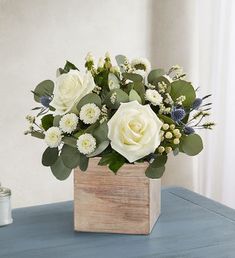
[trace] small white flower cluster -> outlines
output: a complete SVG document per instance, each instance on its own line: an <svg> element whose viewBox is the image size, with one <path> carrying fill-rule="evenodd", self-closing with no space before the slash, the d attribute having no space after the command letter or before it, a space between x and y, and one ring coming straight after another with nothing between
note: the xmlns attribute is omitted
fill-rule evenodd
<svg viewBox="0 0 235 258"><path fill-rule="evenodd" d="M97 68L100 69L98 68L103 68L104 66L104 60L101 56L98 61Z"/></svg>
<svg viewBox="0 0 235 258"><path fill-rule="evenodd" d="M108 120L108 110L106 106L107 105L103 105L101 109L101 116L102 118L100 120L100 124L101 124L106 121Z"/></svg>
<svg viewBox="0 0 235 258"><path fill-rule="evenodd" d="M171 97L169 93L166 93L166 98L164 100L165 103L171 105L174 103L174 102Z"/></svg>
<svg viewBox="0 0 235 258"><path fill-rule="evenodd" d="M132 60L131 63L132 68L134 68L134 70L142 70L146 72L147 74L151 69L151 65L148 59L144 58L136 58Z"/></svg>
<svg viewBox="0 0 235 258"><path fill-rule="evenodd" d="M110 96L110 100L112 104L114 104L117 98L117 93L116 92L112 93L112 95Z"/></svg>
<svg viewBox="0 0 235 258"><path fill-rule="evenodd" d="M26 119L29 123L29 125L28 130L24 131L24 135L27 135L33 132L34 130L33 124L34 124L36 119L35 116L29 115L28 116L27 114Z"/></svg>
<svg viewBox="0 0 235 258"><path fill-rule="evenodd" d="M158 92L157 90L149 89L147 89L146 92L145 96L146 100L150 101L152 105L156 106L161 104L162 102L162 97Z"/></svg>
<svg viewBox="0 0 235 258"><path fill-rule="evenodd" d="M88 53L85 59L86 62L94 62L94 58L91 52L88 52Z"/></svg>
<svg viewBox="0 0 235 258"><path fill-rule="evenodd" d="M169 114L171 112L172 108L170 107L165 107L165 105L164 104L160 104L159 107L160 107L159 112L159 114Z"/></svg>
<svg viewBox="0 0 235 258"><path fill-rule="evenodd" d="M27 121L32 124L34 123L36 118L34 117L36 116L28 115L27 114L26 119Z"/></svg>
<svg viewBox="0 0 235 258"><path fill-rule="evenodd" d="M119 66L113 66L110 68L110 72L116 74L114 73L119 74L120 73L120 69Z"/></svg>
<svg viewBox="0 0 235 258"><path fill-rule="evenodd" d="M60 121L59 126L62 131L66 133L70 133L69 134L73 132L77 127L78 122L78 118L76 114L72 113L68 114L67 114L62 117Z"/></svg>
<svg viewBox="0 0 235 258"><path fill-rule="evenodd" d="M161 93L165 93L167 88L167 84L163 81L162 82L158 82L158 91Z"/></svg>
<svg viewBox="0 0 235 258"><path fill-rule="evenodd" d="M149 83L146 84L146 85L148 89L155 89L155 86Z"/></svg>
<svg viewBox="0 0 235 258"><path fill-rule="evenodd" d="M77 147L80 152L85 155L90 154L95 151L96 145L96 139L90 134L86 133L79 136L79 137L77 141Z"/></svg>
<svg viewBox="0 0 235 258"><path fill-rule="evenodd" d="M95 85L95 89L94 87L93 92L99 95L99 94L102 89L102 88L97 85Z"/></svg>
<svg viewBox="0 0 235 258"><path fill-rule="evenodd" d="M187 98L183 95L181 95L181 96L177 98L175 102L177 103L175 104L181 105L182 105L182 104L186 99Z"/></svg>
<svg viewBox="0 0 235 258"><path fill-rule="evenodd" d="M99 118L101 112L98 106L93 103L89 103L83 106L82 107L80 111L80 119L86 124L94 124Z"/></svg>

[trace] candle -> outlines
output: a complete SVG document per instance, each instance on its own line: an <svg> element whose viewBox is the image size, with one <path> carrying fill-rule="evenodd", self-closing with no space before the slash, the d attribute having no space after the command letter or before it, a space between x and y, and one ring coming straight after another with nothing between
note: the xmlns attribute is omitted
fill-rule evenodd
<svg viewBox="0 0 235 258"><path fill-rule="evenodd" d="M2 188L0 184L0 226L2 226L10 224L13 222L11 211L11 203L10 201L11 197L11 193L10 189L3 187Z"/></svg>

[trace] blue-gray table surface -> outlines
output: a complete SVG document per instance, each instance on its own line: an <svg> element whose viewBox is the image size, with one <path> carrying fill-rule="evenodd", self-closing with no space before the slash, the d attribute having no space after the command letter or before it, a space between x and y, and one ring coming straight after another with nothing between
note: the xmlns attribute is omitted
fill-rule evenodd
<svg viewBox="0 0 235 258"><path fill-rule="evenodd" d="M79 233L73 231L73 202L67 202L17 209L13 211L14 222L12 225L0 228L0 258L26 258L30 257L37 258L63 258L94 258L92 257L101 258L153 258L157 257L162 258L192 258L196 257L215 258L235 258L235 210L229 208L185 189L176 187L174 188L167 188L162 190L162 210L161 215L150 235L133 235L90 233Z"/></svg>

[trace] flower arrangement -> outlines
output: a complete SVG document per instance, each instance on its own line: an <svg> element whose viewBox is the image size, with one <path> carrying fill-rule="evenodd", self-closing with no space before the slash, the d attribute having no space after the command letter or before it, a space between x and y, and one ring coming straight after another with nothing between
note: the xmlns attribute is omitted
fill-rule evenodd
<svg viewBox="0 0 235 258"><path fill-rule="evenodd" d="M174 66L167 72L162 69L151 69L151 64L147 59L141 58L130 61L123 55L116 56L117 66L113 65L110 55L106 54L104 59L100 58L97 66L95 66L93 55L89 53L86 58L85 65L86 72L82 73L75 65L67 61L64 68L58 68L56 81L47 80L43 81L32 91L35 101L40 105L32 109L38 112L35 116L30 115L26 117L30 124L30 129L24 133L44 140L48 147L42 155L42 164L50 167L54 176L60 180L66 179L70 174L73 168L79 166L82 171L87 170L89 158L100 157L99 165L106 165L115 173L126 163L149 162L146 172L146 176L152 178L158 178L163 175L168 154L172 152L175 156L180 152L193 156L201 152L203 145L201 137L195 131L199 129L211 129L215 124L211 122L202 122L208 117L211 103L206 102L210 95L200 98L196 96L198 89L194 89L191 83L185 80L185 75L181 67Z"/></svg>

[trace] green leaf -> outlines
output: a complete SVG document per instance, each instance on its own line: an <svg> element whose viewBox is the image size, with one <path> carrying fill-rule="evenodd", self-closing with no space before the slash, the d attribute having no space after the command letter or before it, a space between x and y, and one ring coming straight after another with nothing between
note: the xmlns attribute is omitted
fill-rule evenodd
<svg viewBox="0 0 235 258"><path fill-rule="evenodd" d="M65 135L62 139L63 142L68 145L72 147L77 148L77 139L71 136L72 137L66 136Z"/></svg>
<svg viewBox="0 0 235 258"><path fill-rule="evenodd" d="M164 69L154 69L156 70L152 70L148 75L148 82L154 85L155 85L154 83L158 82L159 77L160 77L165 74L165 73Z"/></svg>
<svg viewBox="0 0 235 258"><path fill-rule="evenodd" d="M145 172L146 176L149 178L156 179L161 178L165 170L165 166L161 167L151 167L151 165L149 165L149 166Z"/></svg>
<svg viewBox="0 0 235 258"><path fill-rule="evenodd" d="M58 115L54 117L53 122L53 126L54 126L58 127L59 125L60 119L61 121L61 117L62 116Z"/></svg>
<svg viewBox="0 0 235 258"><path fill-rule="evenodd" d="M137 92L133 89L132 88L129 94L129 101L132 101L137 100L141 105L142 103L142 101L140 97Z"/></svg>
<svg viewBox="0 0 235 258"><path fill-rule="evenodd" d="M65 166L72 169L72 168L76 168L80 163L80 157L81 155L77 148L72 147L68 145L64 144L61 151L61 158Z"/></svg>
<svg viewBox="0 0 235 258"><path fill-rule="evenodd" d="M126 56L122 55L119 55L115 56L116 61L119 66L120 66L125 63L126 59L127 60Z"/></svg>
<svg viewBox="0 0 235 258"><path fill-rule="evenodd" d="M119 80L113 73L109 73L108 77L108 81L109 89L111 90L115 89L120 88L120 85Z"/></svg>
<svg viewBox="0 0 235 258"><path fill-rule="evenodd" d="M52 114L48 114L44 116L43 116L41 120L42 125L43 129L47 131L49 128L53 126L53 122L54 118Z"/></svg>
<svg viewBox="0 0 235 258"><path fill-rule="evenodd" d="M42 156L42 164L45 166L49 166L53 165L56 161L58 157L58 152L59 154L58 148L52 148L48 147L44 152Z"/></svg>
<svg viewBox="0 0 235 258"><path fill-rule="evenodd" d="M79 163L80 170L85 171L86 171L88 166L89 160L90 159L83 154L80 154L80 165Z"/></svg>
<svg viewBox="0 0 235 258"><path fill-rule="evenodd" d="M61 68L58 69L60 74L67 73L71 70L78 70L79 72L79 69L72 63L68 61L66 61L66 63L63 69Z"/></svg>
<svg viewBox="0 0 235 258"><path fill-rule="evenodd" d="M141 75L133 73L122 73L123 78L130 80L134 82L141 82L143 81L143 77Z"/></svg>
<svg viewBox="0 0 235 258"><path fill-rule="evenodd" d="M125 164L125 158L118 153L116 152L112 152L104 155L101 159L98 164L99 165L103 166L104 165L108 165L109 169L115 173L119 170L121 166Z"/></svg>
<svg viewBox="0 0 235 258"><path fill-rule="evenodd" d="M149 165L145 173L147 177L152 178L160 178L163 174L165 170L165 165L167 161L167 156L165 155L157 155L153 162Z"/></svg>
<svg viewBox="0 0 235 258"><path fill-rule="evenodd" d="M134 82L133 87L133 89L137 92L141 99L143 105L145 102L145 87L143 83L141 82Z"/></svg>
<svg viewBox="0 0 235 258"><path fill-rule="evenodd" d="M176 124L175 123L170 117L160 114L157 114L157 115L160 119L164 121L164 123L172 124Z"/></svg>
<svg viewBox="0 0 235 258"><path fill-rule="evenodd" d="M54 176L59 180L64 180L68 178L71 173L72 169L66 167L63 162L60 156L59 156L56 162L51 166L51 170Z"/></svg>
<svg viewBox="0 0 235 258"><path fill-rule="evenodd" d="M203 143L201 137L197 134L192 134L190 135L181 137L180 142L180 147L182 148L183 152L190 156L194 156L198 154L202 151L203 147Z"/></svg>
<svg viewBox="0 0 235 258"><path fill-rule="evenodd" d="M53 93L54 88L54 84L53 81L49 80L44 80L46 81L42 81L40 84L39 83L36 87L33 92L34 96L34 99L35 101L40 103L40 98L43 96L51 96Z"/></svg>
<svg viewBox="0 0 235 258"><path fill-rule="evenodd" d="M79 113L82 107L83 106L89 103L93 103L97 105L99 107L101 107L101 99L97 94L93 93L88 93L90 94L85 95L79 102L77 105L77 109Z"/></svg>
<svg viewBox="0 0 235 258"><path fill-rule="evenodd" d="M128 94L123 91L124 90L118 89L113 89L115 90L111 90L107 95L104 101L108 108L115 109L119 109L117 108L121 105L119 104L122 103L129 102L129 98ZM115 96L115 99L114 103L112 103L110 98L112 95Z"/></svg>
<svg viewBox="0 0 235 258"><path fill-rule="evenodd" d="M108 127L106 122L104 122L101 124L99 123L97 127L96 126L92 132L93 136L95 137L98 142L102 142L108 139L107 134L108 136Z"/></svg>
<svg viewBox="0 0 235 258"><path fill-rule="evenodd" d="M196 94L194 89L190 82L189 82L182 80L178 80L171 83L171 89L170 94L173 100L175 101L178 97L182 96L182 95L186 97L186 99L183 103L183 106L186 107L191 107L196 97Z"/></svg>
<svg viewBox="0 0 235 258"><path fill-rule="evenodd" d="M176 157L179 153L179 148L177 148L173 150L174 157L175 155Z"/></svg>
<svg viewBox="0 0 235 258"><path fill-rule="evenodd" d="M104 141L100 143L97 147L95 151L88 155L86 156L89 157L94 157L98 155L104 151L109 145L109 141Z"/></svg>
<svg viewBox="0 0 235 258"><path fill-rule="evenodd" d="M31 136L41 139L44 139L45 137L46 136L42 133L37 131L33 131L32 133L31 131Z"/></svg>

